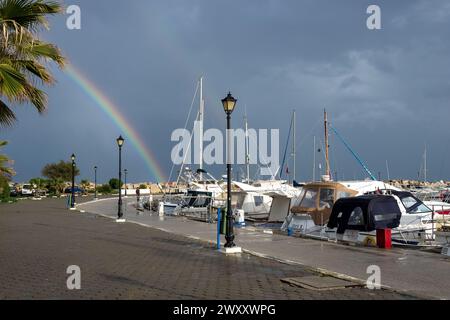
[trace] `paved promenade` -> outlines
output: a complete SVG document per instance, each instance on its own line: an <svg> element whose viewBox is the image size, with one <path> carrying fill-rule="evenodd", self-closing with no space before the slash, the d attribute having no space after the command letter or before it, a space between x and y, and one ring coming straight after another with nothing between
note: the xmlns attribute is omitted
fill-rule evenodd
<svg viewBox="0 0 450 320"><path fill-rule="evenodd" d="M236 229L237 237L236 243L247 252L257 255L314 268L335 275L357 279L364 282L368 277L367 270L368 266L375 265L380 267L382 285L405 293L437 299L450 299L450 279L447 274L450 269L450 259L438 254L413 250L395 248L391 250L383 250L375 248L352 247L333 243L277 235L265 234L252 228ZM162 219L156 215L151 215L147 212L141 216L137 216L133 204L134 199L130 198L126 200L126 217L128 221L157 228L173 233L216 243L216 225L189 220L181 217L166 217ZM104 200L99 202L85 204L79 207L88 211L114 217L117 210L116 200Z"/></svg>
<svg viewBox="0 0 450 320"><path fill-rule="evenodd" d="M254 300L277 299L408 299L412 297L385 290L370 290L363 288L351 288L327 291L317 291L291 286L280 281L281 278L314 275L308 268L285 264L247 254L233 257L227 257L219 253L208 243L130 223L118 224L111 219L88 213L72 212L65 209L65 201L60 199L49 199L40 201L25 200L15 204L0 206L0 299L232 299L250 299ZM78 265L81 269L81 290L68 291L66 284L67 277L66 270L69 265ZM103 206L113 206L111 201L97 202L98 210ZM203 228L208 228L208 224L198 224ZM192 222L185 222L186 226L190 226ZM93 206L87 203L86 208Z"/></svg>

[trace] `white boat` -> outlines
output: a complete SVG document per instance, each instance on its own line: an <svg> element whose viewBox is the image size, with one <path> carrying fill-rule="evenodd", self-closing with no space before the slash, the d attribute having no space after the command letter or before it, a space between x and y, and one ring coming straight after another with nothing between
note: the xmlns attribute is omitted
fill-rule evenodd
<svg viewBox="0 0 450 320"><path fill-rule="evenodd" d="M243 211L245 219L262 219L267 218L269 213L272 202L272 197L264 195L264 188L259 186L250 185L245 183L233 181L232 183L234 187L232 191L232 206L235 211Z"/></svg>

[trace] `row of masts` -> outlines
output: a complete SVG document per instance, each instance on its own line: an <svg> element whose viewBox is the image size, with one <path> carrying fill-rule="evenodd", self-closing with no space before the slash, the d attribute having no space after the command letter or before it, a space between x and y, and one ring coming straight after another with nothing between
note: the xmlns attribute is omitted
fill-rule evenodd
<svg viewBox="0 0 450 320"><path fill-rule="evenodd" d="M199 110L197 119L199 132L198 139L198 158L200 171L203 171L203 143L204 123L205 103L203 91L203 77L200 77L198 85L199 85ZM325 151L325 175L320 178L330 180L332 179L330 166L329 147L329 132L330 128L327 111L324 109L324 129L325 143L324 147ZM296 136L296 111L294 110L292 114L291 122L292 134L292 143L291 156L293 164L292 169L292 181L296 181L297 175L296 169L297 165ZM250 165L251 161L249 153L249 132L247 111L245 107L244 121L245 131L245 179L248 184L251 180L250 175ZM316 141L316 137L314 136L313 170L312 177L313 181L316 181L316 152L317 148ZM425 145L425 149L423 157L423 173L424 181L427 181L427 149ZM387 159L386 164L387 178L390 179L389 165ZM284 170L284 168L280 168L280 170ZM199 175L202 179L202 174Z"/></svg>
<svg viewBox="0 0 450 320"><path fill-rule="evenodd" d="M203 152L204 150L203 146L204 124L205 103L203 91L203 76L199 78L199 110L197 119L199 135L198 136L198 154L199 168L201 172L203 169ZM296 146L296 112L294 109L291 120L292 134L292 148L291 155L293 163L293 172L292 181L296 180L297 155ZM248 120L247 112L245 108L244 120L245 132L245 149L246 181L250 183L250 166L249 143ZM324 114L325 140L326 168L326 175L330 176L329 154L328 125L327 114L325 109ZM315 168L316 162L314 158L313 179L315 181ZM314 138L314 149L316 148L315 136ZM201 173L200 177L202 177ZM314 156L315 158L315 151Z"/></svg>

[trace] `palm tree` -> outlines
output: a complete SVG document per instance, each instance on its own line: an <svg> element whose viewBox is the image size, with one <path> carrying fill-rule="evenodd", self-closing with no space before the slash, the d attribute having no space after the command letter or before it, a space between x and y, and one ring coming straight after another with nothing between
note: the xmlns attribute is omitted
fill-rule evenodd
<svg viewBox="0 0 450 320"><path fill-rule="evenodd" d="M5 180L10 180L15 174L14 170L13 169L10 165L12 164L12 160L9 159L6 155L0 154L0 177L7 179ZM7 141L0 141L0 148L5 146L7 145Z"/></svg>
<svg viewBox="0 0 450 320"><path fill-rule="evenodd" d="M62 69L65 64L65 59L57 47L38 38L38 33L44 29L48 29L48 23L47 16L62 13L62 7L58 2L43 0L0 0L0 126L11 125L16 119L15 115L8 103L31 103L39 113L45 111L47 104L47 97L44 91L38 88L38 85L53 85L55 80L47 68L48 62L54 62Z"/></svg>

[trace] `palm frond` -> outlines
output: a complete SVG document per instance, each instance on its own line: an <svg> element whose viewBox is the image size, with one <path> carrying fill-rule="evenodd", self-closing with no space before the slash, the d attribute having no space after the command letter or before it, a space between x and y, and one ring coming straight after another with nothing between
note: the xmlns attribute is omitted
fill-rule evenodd
<svg viewBox="0 0 450 320"><path fill-rule="evenodd" d="M28 74L28 73L32 75L36 78L40 80L42 84L46 84L51 85L55 83L55 79L45 66L41 64L36 61L30 60L18 60L13 62L15 68L19 70L23 73ZM31 80L33 79L28 79Z"/></svg>
<svg viewBox="0 0 450 320"><path fill-rule="evenodd" d="M0 93L12 101L17 100L22 98L25 93L25 86L26 80L22 73L18 71L9 64L2 63L0 66Z"/></svg>
<svg viewBox="0 0 450 320"><path fill-rule="evenodd" d="M35 41L35 42L23 46L20 49L22 53L33 58L38 59L50 60L58 64L59 67L64 67L66 61L58 47L52 44L41 41Z"/></svg>
<svg viewBox="0 0 450 320"><path fill-rule="evenodd" d="M16 120L15 114L14 113L4 102L0 100L0 126L11 126ZM5 141L0 141L0 147L7 145ZM5 144L2 144L2 142L5 142Z"/></svg>
<svg viewBox="0 0 450 320"><path fill-rule="evenodd" d="M36 108L39 113L43 113L46 109L48 100L45 92L33 86L29 85L27 85L25 90L26 92L26 96L30 103Z"/></svg>
<svg viewBox="0 0 450 320"><path fill-rule="evenodd" d="M2 176L8 179L15 175L15 172L11 166L13 165L13 161L9 159L6 155L2 154L0 154L0 176ZM3 147L7 145L7 141L0 141L0 148Z"/></svg>
<svg viewBox="0 0 450 320"><path fill-rule="evenodd" d="M0 16L4 20L11 20L32 32L37 32L44 28L48 28L48 21L46 17L49 15L53 15L62 12L62 5L55 1L37 0L4 0L0 2Z"/></svg>
<svg viewBox="0 0 450 320"><path fill-rule="evenodd" d="M47 95L41 90L36 85L53 85L55 80L47 65L50 61L56 63L60 68L64 68L66 61L59 48L52 44L38 39L38 31L48 28L48 16L62 12L62 5L56 1L46 0L0 0L0 98L5 98L0 104L0 127L12 124L16 119L14 113L7 103L31 103L39 113L45 112L47 104Z"/></svg>

